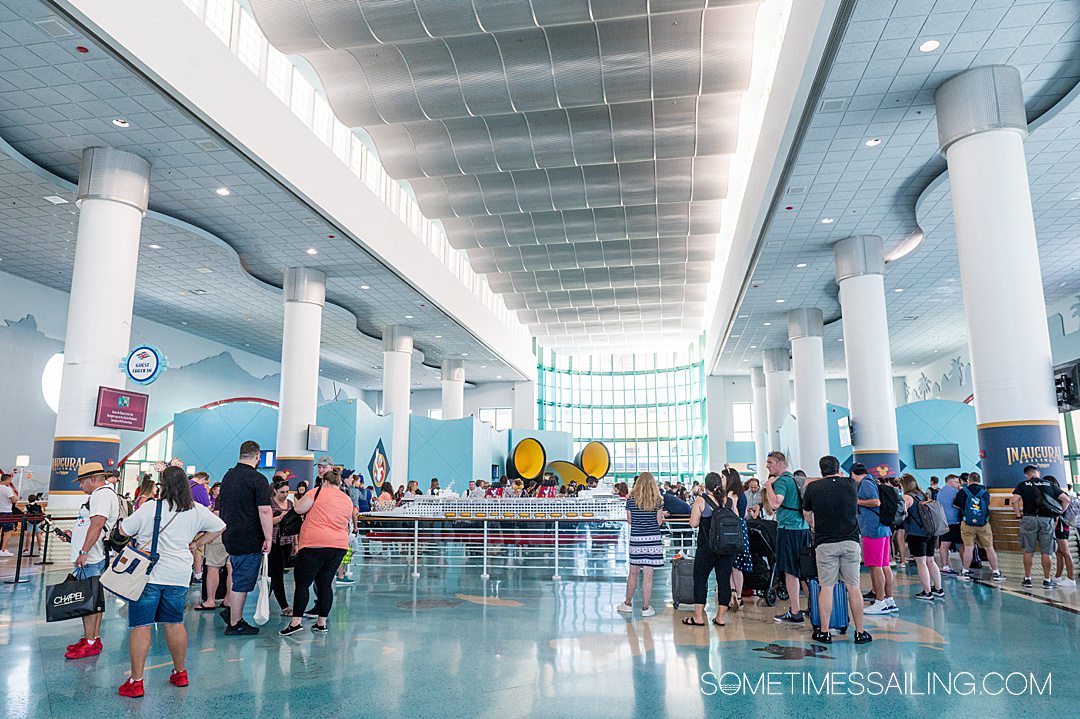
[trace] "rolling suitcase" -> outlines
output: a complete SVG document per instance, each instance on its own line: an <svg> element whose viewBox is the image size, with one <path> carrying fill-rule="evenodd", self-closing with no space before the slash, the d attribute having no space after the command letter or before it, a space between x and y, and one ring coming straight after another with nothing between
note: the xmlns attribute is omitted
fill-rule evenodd
<svg viewBox="0 0 1080 719"><path fill-rule="evenodd" d="M849 612L847 592L845 585L840 581L834 587L832 610L828 628L833 629L844 635L847 631L849 620ZM821 587L816 577L808 581L808 600L811 624L815 630L822 627L818 595Z"/></svg>
<svg viewBox="0 0 1080 719"><path fill-rule="evenodd" d="M682 606L692 606L694 602L694 582L693 578L694 558L681 555L672 559L671 576L672 585L671 589L673 605L677 610Z"/></svg>

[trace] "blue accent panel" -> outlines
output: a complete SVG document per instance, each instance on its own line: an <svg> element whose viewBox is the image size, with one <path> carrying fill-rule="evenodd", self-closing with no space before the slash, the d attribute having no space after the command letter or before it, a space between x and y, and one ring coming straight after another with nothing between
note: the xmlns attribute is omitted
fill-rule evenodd
<svg viewBox="0 0 1080 719"><path fill-rule="evenodd" d="M470 479L490 479L491 471L491 465L495 464L500 467L500 475L505 471L505 464L508 452L510 430L497 431L487 423L475 421L473 432L473 465Z"/></svg>
<svg viewBox="0 0 1080 719"><path fill-rule="evenodd" d="M207 409L196 409L176 414L174 420L173 455L182 459L187 466L194 465L197 469L209 473L212 483L221 479L225 472L236 464L240 444L246 440L254 440L264 449L275 449L278 414L277 409L264 404L247 402L235 402Z"/></svg>
<svg viewBox="0 0 1080 719"><path fill-rule="evenodd" d="M354 443L355 469L363 473L366 481L371 481L367 466L380 442L387 457L392 456L392 417L376 414L365 402L355 401L356 417ZM406 478L397 476L391 465L388 479L395 488L406 484ZM331 446L334 442L332 429L331 430Z"/></svg>
<svg viewBox="0 0 1080 719"><path fill-rule="evenodd" d="M934 474L943 480L946 474L975 470L979 462L979 439L976 427L974 407L961 402L946 400L925 400L904 405L896 409L899 454L905 471L914 475L924 487L929 486L929 477ZM923 444L958 444L961 467L916 470L912 446Z"/></svg>
<svg viewBox="0 0 1080 719"><path fill-rule="evenodd" d="M853 450L852 446L841 446L840 434L838 421L845 417L850 418L850 412L848 408L828 403L827 408L827 425L829 441L830 454L838 459L846 472L850 467L850 462Z"/></svg>
<svg viewBox="0 0 1080 719"><path fill-rule="evenodd" d="M49 486L49 491L78 491L79 487L74 481L78 475L78 467L82 464L90 462L99 462L104 469L115 469L119 456L119 442L87 439L68 440L54 439Z"/></svg>
<svg viewBox="0 0 1080 719"><path fill-rule="evenodd" d="M328 454L338 464L346 468L355 469L366 465L370 453L366 456L357 456L357 442L358 404L364 404L360 401L351 399L326 403L318 407L316 424L327 427L329 431Z"/></svg>
<svg viewBox="0 0 1080 719"><path fill-rule="evenodd" d="M526 438L535 438L544 446L548 462L559 460L573 462L575 457L573 437L570 433L550 430L538 430L510 429L509 434L509 441L507 447L507 455L522 440ZM584 441L580 444L584 446Z"/></svg>
<svg viewBox="0 0 1080 719"><path fill-rule="evenodd" d="M985 427L977 430L979 444L982 454L982 468L986 486L992 489L1011 489L1023 479L1023 466L1032 465L1040 469L1042 476L1054 476L1062 486L1066 486L1071 483L1063 461L1060 428L1058 424L1031 424L999 427Z"/></svg>
<svg viewBox="0 0 1080 719"><path fill-rule="evenodd" d="M409 440L409 477L420 482L421 489L426 492L431 478L438 478L443 489L451 488L459 493L467 489L469 479L474 479L473 472L474 433L482 423L471 417L453 420L439 420L416 415L410 417Z"/></svg>
<svg viewBox="0 0 1080 719"><path fill-rule="evenodd" d="M756 446L754 441L726 441L726 447L727 459L730 464L747 464L756 462Z"/></svg>

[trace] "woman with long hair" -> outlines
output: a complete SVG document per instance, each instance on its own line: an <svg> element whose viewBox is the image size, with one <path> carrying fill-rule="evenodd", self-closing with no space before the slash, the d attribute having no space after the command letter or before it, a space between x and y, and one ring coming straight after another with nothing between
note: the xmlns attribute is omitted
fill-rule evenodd
<svg viewBox="0 0 1080 719"><path fill-rule="evenodd" d="M719 511L735 510L733 504L726 495L724 478L716 472L706 474L703 494L696 499L692 508L689 523L691 527L698 528L697 548L694 565L694 615L683 620L684 624L691 626L705 626L704 610L707 599L709 576L715 572L718 590L717 615L711 620L715 626L725 626L725 618L731 598L731 574L737 555L724 555L714 554L709 547L709 531L714 514Z"/></svg>
<svg viewBox="0 0 1080 719"><path fill-rule="evenodd" d="M294 580L295 584L292 606L294 610L289 624L278 632L283 637L300 631L303 613L308 604L309 590L314 581L316 589L314 612L317 618L311 630L319 634L328 631L326 620L332 607L335 575L349 547L349 530L357 511L348 495L340 491L341 477L338 470L332 469L323 475L321 487L293 504L293 511L305 516L299 536L299 542L295 560Z"/></svg>
<svg viewBox="0 0 1080 719"><path fill-rule="evenodd" d="M642 586L642 617L654 616L657 611L650 605L654 568L664 565L660 526L664 523L663 502L654 476L648 472L643 472L637 477L626 501L627 521L630 528L629 549L629 571L624 602L616 606L617 612L632 613L632 601L637 588L639 572L643 575Z"/></svg>
<svg viewBox="0 0 1080 719"><path fill-rule="evenodd" d="M742 596L743 592L744 572L753 571L753 562L750 554L746 521L748 505L748 500L744 492L744 486L738 471L729 467L721 471L725 484L725 497L733 503L736 513L742 521L743 529L743 550L736 558L731 574L731 583L733 592L730 607L737 612L744 604Z"/></svg>
<svg viewBox="0 0 1080 719"><path fill-rule="evenodd" d="M188 686L188 677L186 669L187 634L183 623L193 553L220 536L226 524L206 507L194 502L186 473L181 467L169 466L162 472L159 498L146 501L134 512L118 524L121 534L134 537L139 547L147 550L152 546L155 530L155 518L159 513L157 545L158 558L139 599L128 604L129 645L131 676L119 687L118 694L128 697L144 696L143 673L152 638L151 627L156 624L163 625L166 641L173 663L169 683L178 687Z"/></svg>
<svg viewBox="0 0 1080 719"><path fill-rule="evenodd" d="M630 490L626 482L619 482L613 485L613 490L616 496L624 499L630 496Z"/></svg>
<svg viewBox="0 0 1080 719"><path fill-rule="evenodd" d="M281 616L291 616L291 610L284 586L284 572L287 561L292 557L296 535L282 535L280 523L285 515L295 505L289 496L288 480L275 480L271 487L272 537L270 551L268 555L268 569L271 590L281 610Z"/></svg>
<svg viewBox="0 0 1080 719"><path fill-rule="evenodd" d="M918 504L929 499L919 486L915 476L905 473L901 479L904 491L903 500L908 513L904 525L906 545L909 553L914 559L917 568L922 591L915 595L916 600L932 601L935 597L944 598L940 570L934 558L938 544L938 537L930 534L923 526Z"/></svg>
<svg viewBox="0 0 1080 719"><path fill-rule="evenodd" d="M140 485L136 493L133 504L133 509L137 510L144 502L155 497L157 489L157 486L150 473L142 474Z"/></svg>

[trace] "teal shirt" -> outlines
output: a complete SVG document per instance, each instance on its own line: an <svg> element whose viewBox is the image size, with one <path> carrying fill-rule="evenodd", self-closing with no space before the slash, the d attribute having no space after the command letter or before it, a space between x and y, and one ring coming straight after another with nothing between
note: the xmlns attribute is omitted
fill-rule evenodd
<svg viewBox="0 0 1080 719"><path fill-rule="evenodd" d="M792 473L784 471L775 481L773 485L773 492L784 497L783 503L776 512L777 526L781 529L795 530L810 529L802 513L798 493L798 487Z"/></svg>

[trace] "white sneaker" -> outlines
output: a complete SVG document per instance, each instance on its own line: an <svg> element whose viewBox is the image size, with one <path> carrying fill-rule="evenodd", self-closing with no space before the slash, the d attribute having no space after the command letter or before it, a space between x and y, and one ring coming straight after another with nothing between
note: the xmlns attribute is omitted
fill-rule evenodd
<svg viewBox="0 0 1080 719"><path fill-rule="evenodd" d="M642 610L642 617L651 617L656 614L656 610L651 607L647 607Z"/></svg>
<svg viewBox="0 0 1080 719"><path fill-rule="evenodd" d="M633 610L631 605L628 605L624 603L621 603L615 606L615 610L620 613L632 613Z"/></svg>
<svg viewBox="0 0 1080 719"><path fill-rule="evenodd" d="M892 597L888 597L883 600L887 606L887 611L891 613L899 613L899 608Z"/></svg>
<svg viewBox="0 0 1080 719"><path fill-rule="evenodd" d="M873 615L884 615L890 613L889 604L884 600L878 600L864 609L864 614Z"/></svg>
<svg viewBox="0 0 1080 719"><path fill-rule="evenodd" d="M1075 588L1077 585L1074 579L1063 577L1057 579L1056 582L1059 587L1063 587Z"/></svg>
<svg viewBox="0 0 1080 719"><path fill-rule="evenodd" d="M8 557L15 556L10 551L4 550L0 550L0 557Z"/></svg>

